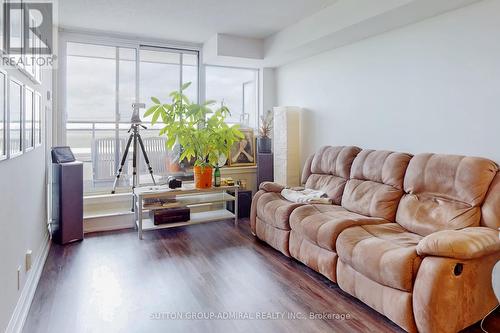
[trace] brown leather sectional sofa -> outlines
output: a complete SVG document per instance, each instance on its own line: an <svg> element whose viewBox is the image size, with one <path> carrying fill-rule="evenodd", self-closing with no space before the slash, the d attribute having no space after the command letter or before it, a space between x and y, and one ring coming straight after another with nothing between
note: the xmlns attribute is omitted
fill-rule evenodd
<svg viewBox="0 0 500 333"><path fill-rule="evenodd" d="M427 154L412 155L398 152L365 150L355 147L337 147L325 146L306 161L302 177L305 187L324 191L332 199L333 205L300 204L287 201L279 194L284 186L274 183L262 183L253 200L250 220L253 233L279 251L300 261L338 284L340 288L364 302L409 332L456 332L478 321L498 303L491 286L491 270L500 257L500 173L495 162L482 158L451 155Z"/></svg>

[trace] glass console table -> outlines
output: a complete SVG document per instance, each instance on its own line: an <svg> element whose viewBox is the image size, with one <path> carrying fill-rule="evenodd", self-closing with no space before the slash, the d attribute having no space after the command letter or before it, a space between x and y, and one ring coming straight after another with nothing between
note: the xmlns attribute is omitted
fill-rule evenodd
<svg viewBox="0 0 500 333"><path fill-rule="evenodd" d="M213 187L205 189L196 189L193 184L188 183L177 189L171 189L166 186L148 186L135 188L133 195L134 203L135 222L137 227L139 239L142 239L143 231L163 229L202 223L220 221L230 219L234 219L235 226L237 226L238 220L238 192L239 186L227 186ZM180 204L189 208L193 207L206 206L211 209L214 204L219 204L223 207L199 212L190 212L190 221L169 223L159 225L155 225L153 220L144 216L144 213L151 210L168 208L160 205L156 206L144 206L144 199L174 199ZM233 213L226 209L225 203L229 201L234 201L235 211ZM229 191L234 193L234 195L228 194Z"/></svg>

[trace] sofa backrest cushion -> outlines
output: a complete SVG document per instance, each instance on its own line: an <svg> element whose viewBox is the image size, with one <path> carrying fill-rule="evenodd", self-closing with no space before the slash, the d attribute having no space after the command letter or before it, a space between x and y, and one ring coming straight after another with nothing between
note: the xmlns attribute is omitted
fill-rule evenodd
<svg viewBox="0 0 500 333"><path fill-rule="evenodd" d="M489 227L495 229L500 228L500 170L494 178L486 195L485 200L482 206L481 211L481 226Z"/></svg>
<svg viewBox="0 0 500 333"><path fill-rule="evenodd" d="M403 181L406 169L411 158L410 154L376 150L363 150L356 156L351 169L350 178L345 187L341 203L344 208L357 213L368 216L382 218L386 219L390 221L394 221L398 204L403 194Z"/></svg>
<svg viewBox="0 0 500 333"><path fill-rule="evenodd" d="M304 187L324 191L334 204L340 204L345 185L349 176L353 161L361 149L357 147L349 146L323 146L306 162L303 172L302 182L306 183Z"/></svg>
<svg viewBox="0 0 500 333"><path fill-rule="evenodd" d="M424 236L440 230L455 230L473 226L479 226L481 215L481 207L489 187L498 169L494 162L484 158L425 153L414 156L409 165L404 180L404 188L405 194L401 200L397 213L396 220L400 225L413 232Z"/></svg>
<svg viewBox="0 0 500 333"><path fill-rule="evenodd" d="M310 156L309 156L306 161L303 168L301 176L301 184L304 185L305 185L308 179L311 174L311 167L312 161L315 155L314 154Z"/></svg>

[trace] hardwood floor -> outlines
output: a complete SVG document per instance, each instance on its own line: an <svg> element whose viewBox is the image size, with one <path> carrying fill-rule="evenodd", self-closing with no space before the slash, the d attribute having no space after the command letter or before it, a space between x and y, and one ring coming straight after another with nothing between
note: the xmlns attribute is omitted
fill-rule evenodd
<svg viewBox="0 0 500 333"><path fill-rule="evenodd" d="M243 220L236 229L230 221L204 224L145 233L142 241L138 240L136 231L128 230L87 235L85 241L66 246L52 245L23 332L273 332L403 332L400 328L367 306L345 293L335 284L296 261L288 258L253 237L250 232L247 220ZM229 313L239 313L242 318L229 320L204 320L211 312L216 316L225 316ZM278 316L283 312L298 316L295 320L285 320L279 317L264 320L246 318L268 315ZM333 315L349 315L346 319L309 319L310 313ZM500 331L500 313L485 327L491 332ZM197 320L166 319L181 315L197 316ZM481 332L478 323L466 332ZM300 313L308 318L301 320Z"/></svg>

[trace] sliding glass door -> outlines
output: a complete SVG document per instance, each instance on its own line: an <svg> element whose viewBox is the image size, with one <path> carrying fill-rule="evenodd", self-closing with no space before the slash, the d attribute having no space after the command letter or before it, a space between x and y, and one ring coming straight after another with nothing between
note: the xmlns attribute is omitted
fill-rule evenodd
<svg viewBox="0 0 500 333"><path fill-rule="evenodd" d="M84 192L103 192L111 189L129 135L128 131L132 114L132 103L139 101L151 106L151 97L155 96L166 102L170 91L179 89L183 82L192 81L192 86L187 93L193 101L198 101L198 53L194 51L140 46L126 47L67 41L66 45L65 70L65 107L66 111L64 120L66 144L72 147L77 158L84 162ZM163 139L158 137L159 126L151 128L145 119L148 129L141 132L145 142L155 175L159 178L166 177L168 173L166 148L161 143ZM129 187L132 173L130 162L133 151L131 147L123 172L119 186ZM152 182L142 161L139 166L140 179L142 183Z"/></svg>
<svg viewBox="0 0 500 333"><path fill-rule="evenodd" d="M151 48L143 47L140 51L140 85L141 99L147 104L151 103L151 96L159 98L163 102L170 100L169 93L175 90L179 90L182 84L186 82L191 82L191 86L184 92L192 102L198 102L198 57L197 52L182 51L156 48Z"/></svg>

